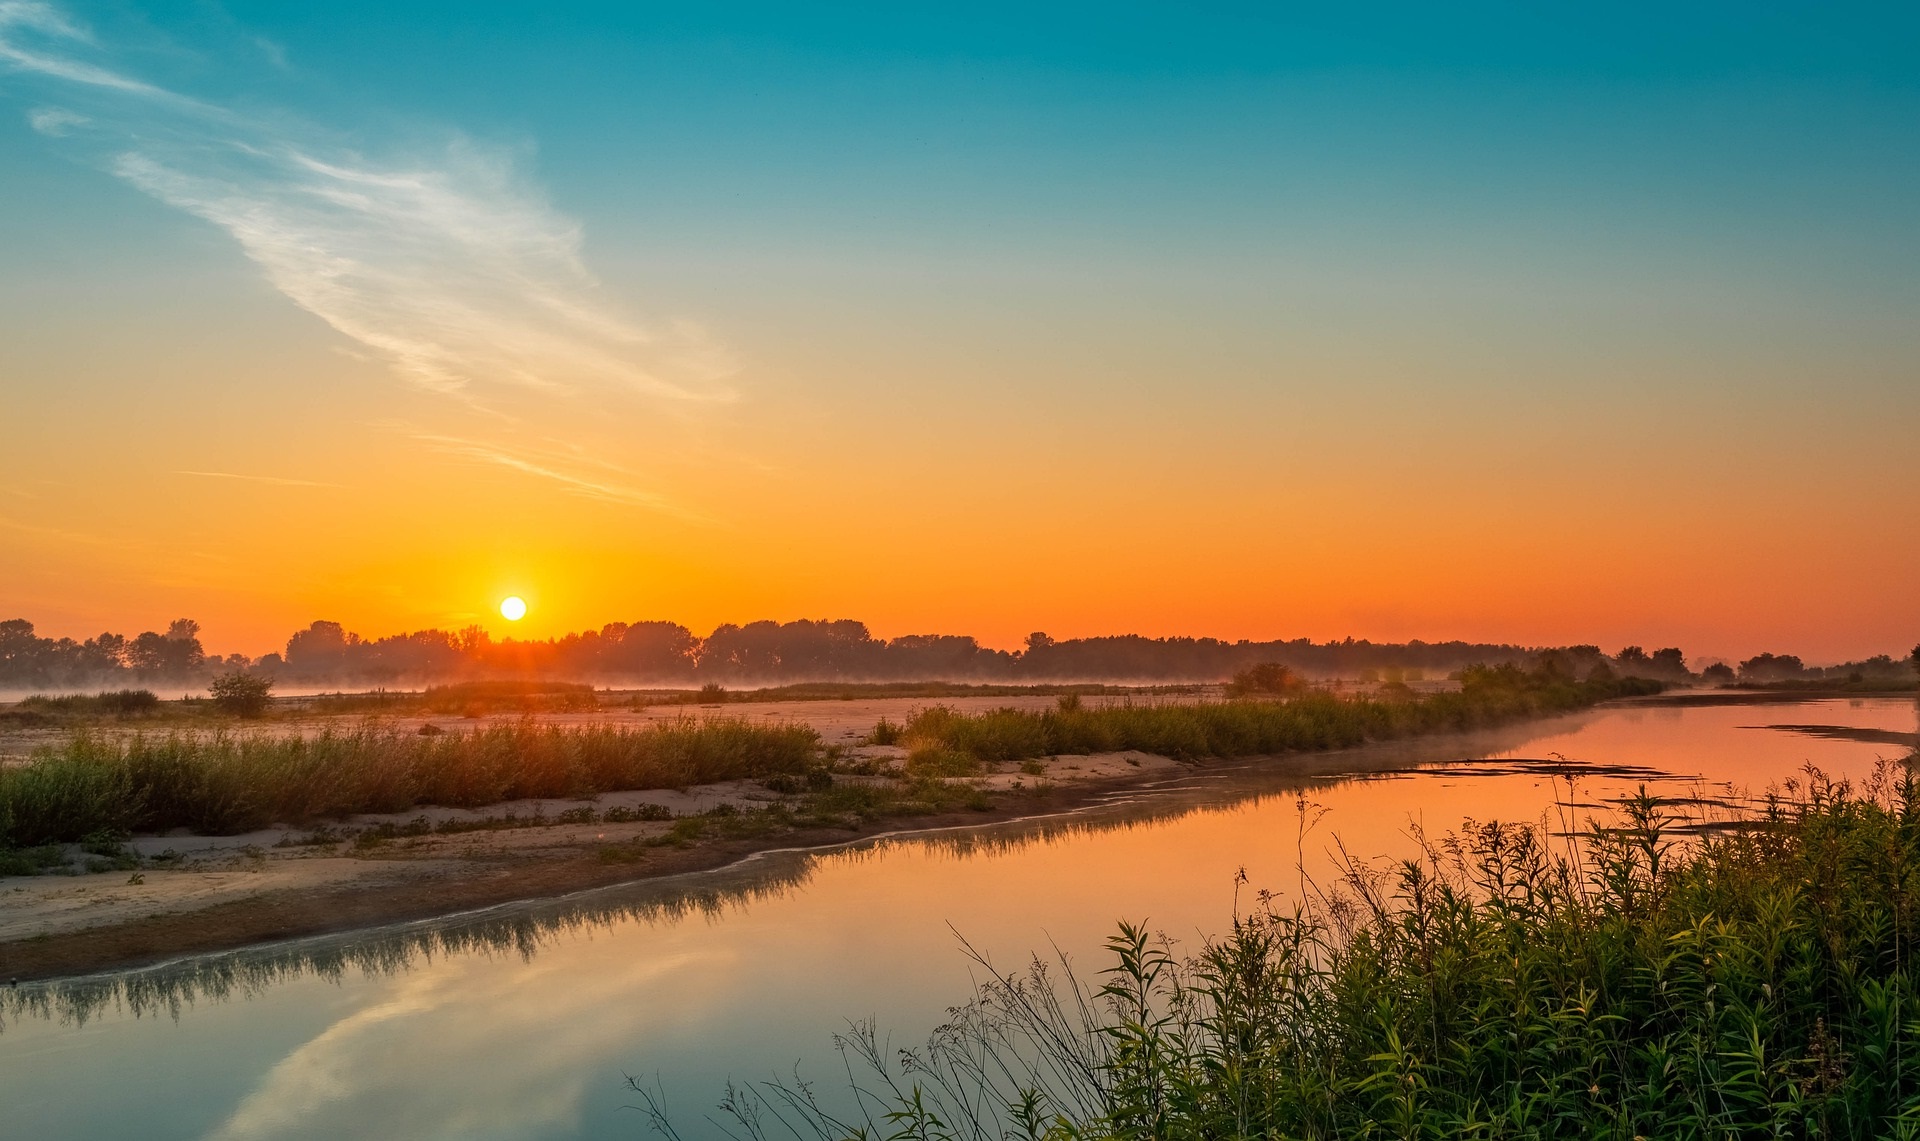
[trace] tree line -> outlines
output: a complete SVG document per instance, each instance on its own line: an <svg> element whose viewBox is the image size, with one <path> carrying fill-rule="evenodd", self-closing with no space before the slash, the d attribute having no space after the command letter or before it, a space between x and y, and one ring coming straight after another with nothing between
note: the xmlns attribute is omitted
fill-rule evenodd
<svg viewBox="0 0 1920 1141"><path fill-rule="evenodd" d="M536 676L665 684L769 684L822 680L860 681L931 680L1004 683L1078 681L1178 682L1223 680L1267 662L1307 676L1407 680L1445 676L1471 665L1547 665L1572 677L1635 676L1675 682L1697 679L1681 649L1627 646L1610 655L1596 646L1532 647L1501 643L1292 639L1265 641L1126 635L1057 640L1040 631L1030 634L1018 651L992 649L965 635L922 634L876 639L864 623L848 620L724 624L703 638L680 624L662 621L618 622L548 640L494 639L480 626L366 638L333 621L317 621L290 636L284 650L259 657L207 655L199 640L199 624L187 618L131 638L108 632L84 641L38 637L30 620L0 620L0 688L105 685L121 679L191 682L234 671L251 671L292 685L387 684L455 678ZM1897 674L1908 667L1886 655L1829 668L1808 667L1795 656L1766 653L1738 664L1708 666L1704 680L1765 682L1834 676Z"/></svg>

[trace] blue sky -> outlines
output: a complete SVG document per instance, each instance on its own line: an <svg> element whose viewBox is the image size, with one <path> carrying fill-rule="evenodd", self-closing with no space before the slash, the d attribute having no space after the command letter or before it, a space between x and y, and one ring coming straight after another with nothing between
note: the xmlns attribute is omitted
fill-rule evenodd
<svg viewBox="0 0 1920 1141"><path fill-rule="evenodd" d="M1920 12L1897 6L1020 7L0 3L0 383L33 442L0 464L0 522L32 540L14 555L15 606L83 625L134 608L233 606L235 637L251 639L315 606L349 610L370 577L416 577L432 559L359 478L456 503L440 549L499 513L525 541L463 550L499 581L584 556L624 568L663 609L716 620L835 611L901 626L1023 631L1052 612L1058 629L1273 633L1653 638L1673 624L1735 648L1740 609L1783 594L1811 606L1775 634L1863 648L1917 611L1893 591L1834 602L1836 578L1910 558L1901 443L1920 416L1913 366L1920 179ZM983 550L1064 529L1067 548L1111 554L1105 535L1144 520L1182 546L1211 538L1188 507L1224 489L1222 567L1272 559L1264 534L1292 535L1287 608L1220 584L1233 575L1173 559L1147 575L1191 603L1143 602L1138 581L1088 593L1086 564L1016 580L953 556L934 536L964 532ZM238 589L219 565L239 539L205 519L231 509L236 479L276 495L333 486L338 532L274 537L305 570L290 596ZM1578 537L1619 576L1714 561L1740 568L1735 588L1704 575L1647 609L1626 593L1555 617L1552 599L1608 593L1595 570L1539 577L1533 609L1502 611L1499 568ZM904 513L927 520L888 576L853 565L831 538ZM1551 495L1498 473L1586 473L1582 524L1563 530ZM366 602L366 624L445 622L468 604ZM168 479L174 508L126 517L94 506ZM815 578L728 570L797 549L823 568ZM70 585L106 545L127 566L84 601ZM1861 490L1838 503L1808 493L1808 473L1843 473ZM575 593L574 619L623 604L612 581ZM396 554L341 561L351 520ZM143 587L135 563L155 558L194 569ZM1418 586L1373 573L1381 565L1438 568ZM1068 510L1090 488L1133 506ZM71 461L87 447L114 457L96 472ZM1405 487L1447 489L1416 511ZM1026 504L995 524L985 502Z"/></svg>

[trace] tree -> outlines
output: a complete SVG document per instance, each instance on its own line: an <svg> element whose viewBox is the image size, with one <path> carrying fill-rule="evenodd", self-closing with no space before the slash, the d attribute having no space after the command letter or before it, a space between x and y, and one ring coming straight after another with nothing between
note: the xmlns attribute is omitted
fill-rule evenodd
<svg viewBox="0 0 1920 1141"><path fill-rule="evenodd" d="M199 624L190 619L176 619L164 635L150 631L142 633L127 646L125 656L129 665L145 674L175 676L190 673L202 666L206 657L197 636Z"/></svg>
<svg viewBox="0 0 1920 1141"><path fill-rule="evenodd" d="M1920 644L1916 644L1909 658L1910 662L1916 671L1920 673Z"/></svg>
<svg viewBox="0 0 1920 1141"><path fill-rule="evenodd" d="M358 637L348 635L340 623L322 620L313 622L306 630L298 631L289 638L286 649L285 660L288 668L297 672L316 675L330 675L343 670L348 644L358 644Z"/></svg>
<svg viewBox="0 0 1920 1141"><path fill-rule="evenodd" d="M1742 680L1752 682L1764 682L1794 680L1800 678L1805 672L1804 662L1796 655L1776 655L1767 651L1744 661L1739 665L1739 675Z"/></svg>
<svg viewBox="0 0 1920 1141"><path fill-rule="evenodd" d="M1648 660L1648 664L1662 676L1678 680L1691 676L1687 667L1684 653L1678 647L1669 647L1655 651Z"/></svg>
<svg viewBox="0 0 1920 1141"><path fill-rule="evenodd" d="M268 705L270 692L275 682L270 678L236 671L216 677L208 687L215 707L224 713L241 717L252 718L262 716Z"/></svg>

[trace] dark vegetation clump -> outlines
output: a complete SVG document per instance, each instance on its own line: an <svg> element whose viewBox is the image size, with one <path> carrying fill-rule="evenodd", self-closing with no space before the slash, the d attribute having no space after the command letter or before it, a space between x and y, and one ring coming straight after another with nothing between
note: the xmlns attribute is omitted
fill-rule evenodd
<svg viewBox="0 0 1920 1141"><path fill-rule="evenodd" d="M1920 786L1907 768L1889 766L1860 790L1816 776L1739 827L1691 828L1645 791L1622 803L1619 820L1571 835L1523 825L1476 824L1393 869L1350 866L1340 885L1284 908L1266 896L1223 937L1184 959L1141 926L1122 924L1097 987L1038 961L1023 974L987 970L991 980L920 1050L892 1053L869 1023L840 1041L861 1084L853 1118L825 1110L806 1085L731 1086L721 1110L763 1128L749 1136L969 1138L1552 1138L1909 1137L1920 1110ZM657 1127L673 1129L650 1095Z"/></svg>
<svg viewBox="0 0 1920 1141"><path fill-rule="evenodd" d="M1305 680L1284 664L1266 661L1235 674L1224 689L1229 697L1286 695L1305 689Z"/></svg>
<svg viewBox="0 0 1920 1141"><path fill-rule="evenodd" d="M429 713L477 716L500 712L523 713L589 711L599 708L598 699L592 685L565 682L508 680L504 681L471 681L428 687L419 698L416 706Z"/></svg>
<svg viewBox="0 0 1920 1141"><path fill-rule="evenodd" d="M216 677L208 688L214 705L223 714L246 718L258 718L267 711L274 682L271 678L237 671Z"/></svg>
<svg viewBox="0 0 1920 1141"><path fill-rule="evenodd" d="M124 689L116 691L105 691L90 695L77 694L56 696L30 695L19 702L19 709L62 715L106 715L125 717L154 713L160 706L160 699L154 692L144 689Z"/></svg>
<svg viewBox="0 0 1920 1141"><path fill-rule="evenodd" d="M476 807L520 799L582 797L626 789L677 788L729 779L761 779L809 770L819 754L817 733L805 726L718 719L661 723L638 728L542 726L529 720L485 726L469 733L426 736L371 724L307 737L253 733L177 733L112 740L80 733L64 746L41 749L27 765L0 769L0 850L76 841L97 833L163 832L180 826L203 834L232 834L277 824L296 825L361 813L394 813L425 805Z"/></svg>

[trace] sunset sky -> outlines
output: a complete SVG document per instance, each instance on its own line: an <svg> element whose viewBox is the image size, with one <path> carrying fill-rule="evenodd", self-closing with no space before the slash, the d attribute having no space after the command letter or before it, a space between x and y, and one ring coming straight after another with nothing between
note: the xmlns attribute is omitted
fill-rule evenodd
<svg viewBox="0 0 1920 1141"><path fill-rule="evenodd" d="M877 635L956 631L1012 647L1026 632L1678 644L1694 655L1789 651L1822 661L1911 648L1920 621L1920 8L1770 5L1313 5L859 6L298 2L0 3L0 613L76 638L199 618L208 649L262 654L317 617L372 635L481 621L503 635L502 596L530 604L514 635L540 637L609 621L863 618Z"/></svg>

